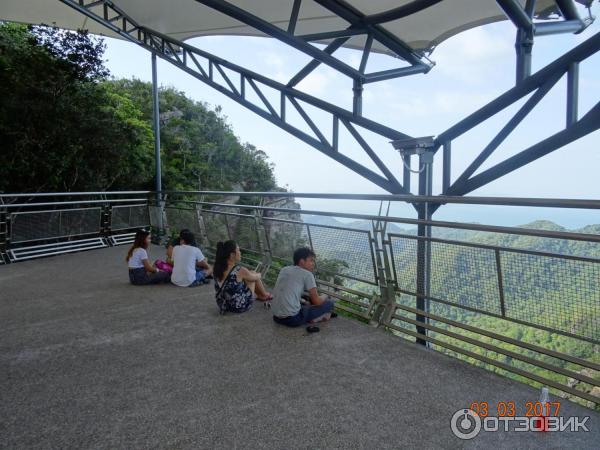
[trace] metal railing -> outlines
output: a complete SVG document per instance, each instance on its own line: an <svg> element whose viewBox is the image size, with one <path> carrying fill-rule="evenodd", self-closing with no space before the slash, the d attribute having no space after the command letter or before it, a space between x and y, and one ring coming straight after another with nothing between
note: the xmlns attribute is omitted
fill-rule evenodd
<svg viewBox="0 0 600 450"><path fill-rule="evenodd" d="M129 192L85 192L61 193L0 194L0 258L5 263L77 251L94 249L129 241L118 238L122 235L126 235L138 228L150 226L148 191L133 191Z"/></svg>
<svg viewBox="0 0 600 450"><path fill-rule="evenodd" d="M598 209L600 202L591 200L471 198L325 194L190 192L163 192L160 206L155 204L155 194L150 192L64 194L61 202L55 194L44 194L23 203L18 196L1 195L0 214L8 225L8 237L0 245L9 252L45 241L65 242L112 236L143 226L163 226L165 235L176 235L182 227L192 229L207 254L212 255L218 241L235 239L243 251L243 263L262 272L267 282L273 283L280 268L290 263L294 248L309 245L317 254L318 289L337 299L337 308L364 321L376 324L404 337L428 343L430 347L535 385L544 385L592 405L600 404L596 389L600 384L600 235L439 221L426 221L409 218L294 209L292 202L285 207L286 199L307 197L364 200L486 204ZM357 225L315 223L302 219L302 214L360 220ZM432 236L419 236L413 230L387 231L391 224L431 226ZM427 264L430 274L428 285L419 284L417 274ZM427 263L419 257L419 245L428 245L430 258ZM462 238L448 237L442 230L463 230ZM427 299L424 308L419 308L418 297ZM92 216L97 219L96 228L92 228Z"/></svg>

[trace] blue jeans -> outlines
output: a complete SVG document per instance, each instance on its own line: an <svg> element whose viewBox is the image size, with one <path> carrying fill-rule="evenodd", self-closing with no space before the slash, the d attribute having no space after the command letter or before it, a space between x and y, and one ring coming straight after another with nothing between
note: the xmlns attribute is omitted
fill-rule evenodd
<svg viewBox="0 0 600 450"><path fill-rule="evenodd" d="M204 284L204 282L206 278L206 274L204 270L202 269L196 269L196 274L195 281L191 283L188 287L193 287L198 286Z"/></svg>
<svg viewBox="0 0 600 450"><path fill-rule="evenodd" d="M307 323L325 314L333 311L334 303L331 299L328 299L320 305L303 305L300 310L296 315L282 318L273 315L273 320L277 323L290 327L297 327Z"/></svg>

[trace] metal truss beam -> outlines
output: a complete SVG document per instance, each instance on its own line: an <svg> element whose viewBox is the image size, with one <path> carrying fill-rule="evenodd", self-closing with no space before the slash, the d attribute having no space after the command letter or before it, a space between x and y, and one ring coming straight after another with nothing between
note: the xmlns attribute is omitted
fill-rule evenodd
<svg viewBox="0 0 600 450"><path fill-rule="evenodd" d="M463 195L489 183L542 157L588 134L600 129L600 102L598 102L585 116L568 128L559 132L498 164L493 167L470 179L464 184L460 190L459 195Z"/></svg>
<svg viewBox="0 0 600 450"><path fill-rule="evenodd" d="M315 59L313 59L300 70L297 74L293 76L287 84L288 87L292 87L296 85L301 81L307 76L321 64L321 62ZM349 38L347 36L342 38L338 38L333 41L324 48L323 51L328 54L331 54L341 47Z"/></svg>
<svg viewBox="0 0 600 450"><path fill-rule="evenodd" d="M393 17L401 17L409 10L402 8L398 8L402 11L391 10L389 16L368 17L356 11L343 2L314 0L351 24L345 30L336 30L298 36L294 36L301 1L296 0L293 6L289 24L287 31L280 28L224 0L194 0L204 5L212 8L287 44L296 49L312 57L314 60L289 81L288 86L294 86L304 77L322 63L327 65L347 76L362 83L367 81L371 82L408 75L408 74L428 72L432 68L432 64L423 60L417 53L406 44L382 28L377 25L377 20L382 20ZM392 53L408 62L413 70L394 72L387 70L384 77L378 77L379 73L367 74L350 66L331 56L333 52L346 42L350 38L357 35L366 35L368 39L375 39L388 48ZM311 45L308 41L324 40L335 39L326 49L321 50ZM420 4L420 8L427 7ZM366 51L370 52L370 45Z"/></svg>
<svg viewBox="0 0 600 450"><path fill-rule="evenodd" d="M195 0L195 1L231 17L256 29L296 49L329 66L343 74L353 79L357 79L362 76L357 70L311 45L301 38L293 35L282 29L232 4L222 0Z"/></svg>
<svg viewBox="0 0 600 450"><path fill-rule="evenodd" d="M292 35L293 35L295 31L295 27L296 27L302 0L294 0L292 11L288 27L288 33Z"/></svg>
<svg viewBox="0 0 600 450"><path fill-rule="evenodd" d="M356 128L360 127L389 140L408 139L410 136L365 118L356 115L346 110L246 69L187 44L144 27L130 17L109 0L85 4L84 0L60 0L60 1L110 29L124 38L150 51L291 134L377 185L388 192L398 194L411 194L396 179L367 144ZM348 157L338 151L339 133L339 120L343 123L359 145L385 176L379 174ZM302 106L302 102L330 114L333 120L330 141L323 133ZM314 135L308 133L286 121L286 107L288 103L292 104ZM263 85L277 92L280 98L279 112L269 101L259 85ZM259 105L248 100L246 85L251 86L263 104ZM224 84L215 79L215 69L223 80ZM229 73L237 75L234 82Z"/></svg>
<svg viewBox="0 0 600 450"><path fill-rule="evenodd" d="M343 30L331 31L297 36L306 41L312 41L325 40L334 38L347 37L349 38L353 36L359 35L363 35L365 31L349 27Z"/></svg>
<svg viewBox="0 0 600 450"><path fill-rule="evenodd" d="M514 24L518 28L525 30L532 30L533 26L533 22L531 18L527 13L521 4L516 0L496 0L501 9L503 10L506 15Z"/></svg>
<svg viewBox="0 0 600 450"><path fill-rule="evenodd" d="M556 4L565 20L575 20L582 21L575 6L572 0L555 0Z"/></svg>
<svg viewBox="0 0 600 450"><path fill-rule="evenodd" d="M348 22L353 26L363 28L367 34L372 35L374 39L384 45L398 56L413 65L426 65L418 54L411 48L392 34L380 26L375 24L366 24L364 21L367 17L343 0L314 0L314 1ZM430 69L432 67L426 66Z"/></svg>
<svg viewBox="0 0 600 450"><path fill-rule="evenodd" d="M578 86L578 66L580 62L600 51L600 32L567 53L474 113L438 136L436 140L436 147L444 146L443 195L464 195L495 180L600 128L600 101L586 115L578 119L577 108L579 91ZM567 76L566 128L539 142L475 176L473 174L545 96L566 73ZM452 140L465 133L532 92L534 93L457 179L452 185L450 181L450 148Z"/></svg>
<svg viewBox="0 0 600 450"><path fill-rule="evenodd" d="M558 74L563 74L568 70L570 65L575 62L580 62L588 58L600 50L600 33L597 33L548 65L529 77L522 83L514 87L498 97L472 114L463 119L439 135L436 139L436 143L438 146L459 136L469 130L480 124L508 106L537 89L549 80Z"/></svg>
<svg viewBox="0 0 600 450"><path fill-rule="evenodd" d="M560 77L555 76L538 89L519 110L508 122L501 130L467 168L447 191L450 196L453 191L460 191L463 185L499 146L522 121L534 108L556 83Z"/></svg>

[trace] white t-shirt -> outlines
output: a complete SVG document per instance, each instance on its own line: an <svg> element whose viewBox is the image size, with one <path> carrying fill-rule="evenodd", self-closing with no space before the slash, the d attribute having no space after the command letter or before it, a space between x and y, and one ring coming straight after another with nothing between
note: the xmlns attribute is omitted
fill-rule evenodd
<svg viewBox="0 0 600 450"><path fill-rule="evenodd" d="M171 277L172 283L178 286L186 287L193 283L196 279L196 262L204 260L205 258L201 251L197 247L186 245L178 245L173 248L172 258L173 260L173 269Z"/></svg>
<svg viewBox="0 0 600 450"><path fill-rule="evenodd" d="M282 317L287 317L296 315L301 309L300 299L303 292L316 287L316 283L313 273L298 266L287 266L280 270L273 293L273 299L271 307L272 312L275 316Z"/></svg>
<svg viewBox="0 0 600 450"><path fill-rule="evenodd" d="M145 266L141 260L148 259L148 255L146 250L138 246L133 252L131 257L128 262L128 267L133 269L138 268L142 268Z"/></svg>

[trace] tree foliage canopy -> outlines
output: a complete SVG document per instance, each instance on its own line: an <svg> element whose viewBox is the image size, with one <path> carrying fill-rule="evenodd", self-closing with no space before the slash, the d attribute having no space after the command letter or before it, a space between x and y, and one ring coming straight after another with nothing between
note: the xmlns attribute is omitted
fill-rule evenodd
<svg viewBox="0 0 600 450"><path fill-rule="evenodd" d="M49 27L29 27L4 23L0 28L0 136L0 191L11 192L110 190L151 189L154 185L154 163L151 84L135 80L111 80L102 59L105 47L103 42L83 32L68 32ZM160 92L160 108L163 185L165 189L218 189L273 190L276 186L271 166L265 153L250 144L240 143L218 108L213 111L172 88L162 88Z"/></svg>

